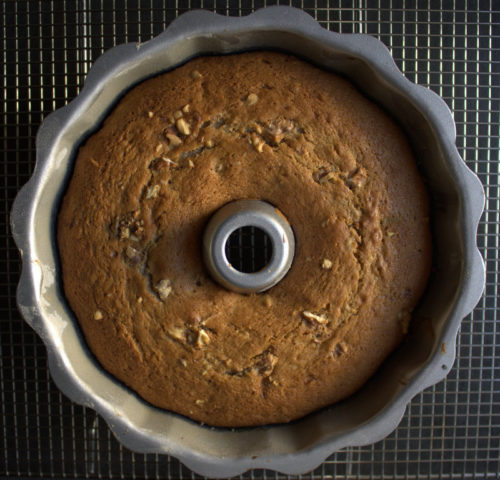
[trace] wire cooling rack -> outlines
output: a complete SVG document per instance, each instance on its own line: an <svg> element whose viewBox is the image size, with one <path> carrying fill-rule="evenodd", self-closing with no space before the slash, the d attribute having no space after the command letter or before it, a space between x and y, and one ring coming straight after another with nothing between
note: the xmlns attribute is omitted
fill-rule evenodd
<svg viewBox="0 0 500 480"><path fill-rule="evenodd" d="M478 242L488 267L486 292L472 315L464 319L459 337L456 364L447 379L414 398L397 430L384 440L370 446L345 449L331 456L323 465L304 478L410 479L415 478L500 478L500 326L498 322L499 248L499 94L500 6L497 0L407 1L404 8L395 0L310 0L279 2L260 0L136 1L2 1L0 17L3 49L1 146L2 190L0 271L1 407L0 440L0 478L183 478L196 476L169 456L134 454L119 445L104 422L92 411L72 403L58 391L49 376L44 345L20 317L14 300L20 268L19 256L8 231L10 207L17 191L28 180L35 163L35 134L44 116L76 97L91 63L107 48L123 42L145 41L161 32L176 17L190 8L205 8L226 15L245 15L260 7L279 3L301 7L327 28L343 33L367 33L380 39L390 48L399 67L410 80L429 87L444 98L453 111L457 125L457 144L464 159L483 181L487 197L486 209L479 230ZM245 473L244 478L284 478L278 473L260 470Z"/></svg>

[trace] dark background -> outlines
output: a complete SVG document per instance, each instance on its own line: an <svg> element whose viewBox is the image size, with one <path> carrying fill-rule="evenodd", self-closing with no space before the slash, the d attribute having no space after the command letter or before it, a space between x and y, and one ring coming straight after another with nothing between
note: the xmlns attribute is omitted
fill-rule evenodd
<svg viewBox="0 0 500 480"><path fill-rule="evenodd" d="M50 379L44 345L22 319L16 308L15 294L20 268L19 256L9 233L9 211L17 191L28 179L35 163L35 135L45 115L69 102L77 95L91 64L104 50L122 42L145 41L163 31L174 18L192 8L205 8L226 15L247 15L257 8L278 3L302 8L328 29L344 33L368 33L388 45L400 69L411 80L428 87L443 97L453 112L457 125L457 145L464 160L481 178L488 199L479 231L478 241L488 268L486 292L471 316L464 319L458 339L456 364L447 379L414 398L397 430L384 440L366 447L344 449L331 457L307 478L500 478L500 324L498 320L499 200L499 92L500 2L489 0L436 2L431 0L399 2L395 0L335 0L272 1L258 0L92 1L4 1L0 3L1 38L3 55L0 140L2 185L0 219L0 383L0 478L183 478L195 475L168 456L134 454L119 445L104 422L91 410L76 405L61 394ZM249 478L281 478L285 476L273 472L258 470L243 475Z"/></svg>

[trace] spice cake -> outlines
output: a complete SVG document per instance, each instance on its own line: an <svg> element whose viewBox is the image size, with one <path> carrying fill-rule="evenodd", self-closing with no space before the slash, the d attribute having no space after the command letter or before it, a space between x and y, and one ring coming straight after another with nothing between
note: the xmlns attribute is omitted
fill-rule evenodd
<svg viewBox="0 0 500 480"><path fill-rule="evenodd" d="M393 120L345 79L288 55L266 51L198 59L139 84L126 94L78 152L73 174L58 217L58 238L65 294L91 349L104 368L152 404L215 426L248 426L290 421L349 396L363 385L406 334L412 312L426 286L431 260L428 196L406 138ZM263 294L243 295L226 290L210 278L202 261L201 244L203 229L211 215L226 203L242 198L263 199L280 209L289 220L296 238L295 258L289 273L281 282Z"/></svg>

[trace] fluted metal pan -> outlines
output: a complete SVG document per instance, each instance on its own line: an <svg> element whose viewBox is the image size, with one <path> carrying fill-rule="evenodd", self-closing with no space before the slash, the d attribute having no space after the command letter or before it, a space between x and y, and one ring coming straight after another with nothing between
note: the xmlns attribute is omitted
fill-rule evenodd
<svg viewBox="0 0 500 480"><path fill-rule="evenodd" d="M95 62L78 97L65 107L47 116L37 135L37 163L32 177L19 193L12 210L12 230L22 256L23 267L18 289L18 305L25 319L38 333L46 345L51 373L59 388L76 402L93 408L105 419L116 436L124 445L135 451L172 454L197 473L212 477L232 476L251 468L268 468L291 474L298 474L313 469L337 449L375 442L390 433L398 424L410 399L425 388L443 379L454 363L456 335L461 321L479 301L484 285L484 266L476 244L477 225L483 209L484 197L482 186L460 157L455 146L455 126L447 105L434 93L407 80L398 69L385 46L371 36L336 34L324 29L303 11L287 7L271 7L242 18L228 18L204 11L189 12L179 17L160 35L145 44L127 44L111 49ZM193 57L205 54L226 54L251 49L277 49L295 54L315 64L346 76L365 94L393 116L407 134L431 193L432 224L435 253L433 275L416 314L414 332L359 392L344 401L290 424L232 430L206 427L175 414L152 407L107 373L97 364L85 343L62 292L55 236L55 223L61 198L70 176L78 147L99 125L119 98L129 89L140 81L181 64Z"/></svg>

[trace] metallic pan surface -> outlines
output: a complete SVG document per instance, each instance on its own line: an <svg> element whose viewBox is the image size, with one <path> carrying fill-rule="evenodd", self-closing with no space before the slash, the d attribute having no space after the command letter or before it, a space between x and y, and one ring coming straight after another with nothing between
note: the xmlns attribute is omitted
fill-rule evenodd
<svg viewBox="0 0 500 480"><path fill-rule="evenodd" d="M447 106L437 95L406 80L396 67L387 49L372 37L361 35L342 35L326 31L304 12L287 7L270 7L243 18L227 18L203 11L190 12L181 16L163 33L145 44L127 44L112 49L99 58L89 73L81 94L67 106L48 116L38 132L36 167L33 176L17 196L12 212L12 231L23 258L23 268L18 290L18 305L25 319L41 337L47 348L51 373L59 388L74 401L95 409L107 422L119 440L131 450L172 454L199 474L213 477L232 476L251 468L268 468L291 474L298 474L312 469L341 447L372 443L389 434L398 424L410 399L425 388L443 379L454 363L456 335L462 318L471 312L481 295L484 283L484 266L476 245L476 232L484 201L483 190L478 180L460 158L455 145L455 126ZM78 146L100 123L120 96L137 82L182 63L193 56L210 53L228 53L256 48L273 48L293 53L349 78L367 95L392 114L408 135L432 195L432 221L435 249L435 267L430 284L416 315L415 328L404 346L393 354L367 385L349 399L291 424L233 430L207 428L180 416L152 407L101 369L90 353L62 294L55 238L55 221L61 197L67 183Z"/></svg>

